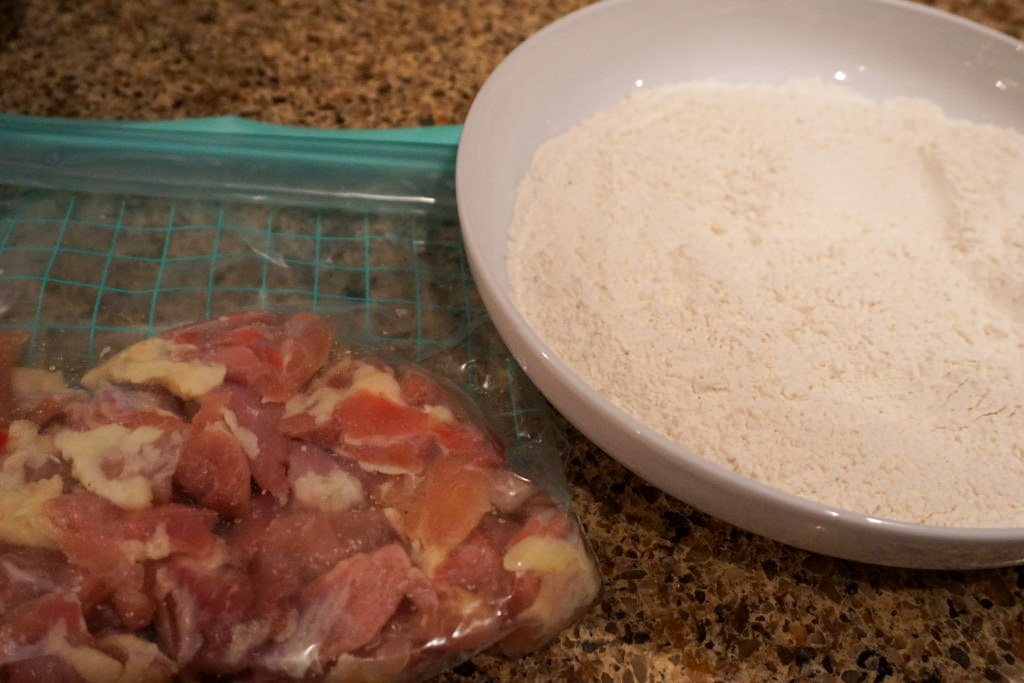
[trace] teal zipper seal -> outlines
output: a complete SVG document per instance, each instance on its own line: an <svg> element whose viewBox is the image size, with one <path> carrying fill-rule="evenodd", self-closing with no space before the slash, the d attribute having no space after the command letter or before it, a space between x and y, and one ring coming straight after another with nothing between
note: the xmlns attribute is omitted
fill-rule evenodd
<svg viewBox="0 0 1024 683"><path fill-rule="evenodd" d="M263 123L232 116L197 119L154 121L97 121L0 114L0 184L82 192L99 192L300 205L385 210L389 207L447 213L454 213L454 163L461 125L394 129L319 129Z"/></svg>
<svg viewBox="0 0 1024 683"><path fill-rule="evenodd" d="M324 129L266 123L235 116L227 116L187 119L143 121L118 121L29 116L9 114L0 114L0 136L6 128L14 128L28 124L39 124L65 127L69 130L79 130L84 133L99 131L136 130L166 131L170 132L270 136L285 136L312 139L369 141L445 145L457 145L462 131L462 125L369 129Z"/></svg>

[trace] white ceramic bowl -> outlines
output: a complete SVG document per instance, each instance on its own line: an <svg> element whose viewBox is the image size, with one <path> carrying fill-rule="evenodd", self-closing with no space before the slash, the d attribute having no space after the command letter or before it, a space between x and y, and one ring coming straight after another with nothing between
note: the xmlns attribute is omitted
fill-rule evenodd
<svg viewBox="0 0 1024 683"><path fill-rule="evenodd" d="M506 344L549 400L590 439L641 477L702 510L738 526L799 547L839 557L887 565L926 568L970 568L1024 563L1024 529L955 529L899 523L834 508L789 495L711 463L661 437L593 391L551 351L525 321L510 299L506 273L506 241L517 187L537 147L594 112L612 107L632 89L708 77L730 82L783 82L796 76L836 81L872 97L903 95L930 98L953 116L1024 129L1024 44L957 17L901 0L605 0L553 23L524 42L492 73L472 105L459 146L456 177L458 206L467 253L481 296Z"/></svg>

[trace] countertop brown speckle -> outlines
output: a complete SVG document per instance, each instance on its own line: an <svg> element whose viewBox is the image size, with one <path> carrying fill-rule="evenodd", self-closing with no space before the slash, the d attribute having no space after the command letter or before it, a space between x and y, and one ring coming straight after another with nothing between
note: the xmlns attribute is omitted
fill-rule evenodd
<svg viewBox="0 0 1024 683"><path fill-rule="evenodd" d="M576 509L592 540L607 581L603 602L544 651L513 663L485 653L451 671L443 680L595 680L599 681L710 680L993 681L1024 679L1024 570L1016 568L973 572L914 572L866 566L802 552L747 533L706 516L644 484L567 426L572 444L569 467ZM506 53L535 30L586 2L582 0L439 1L220 0L174 4L147 0L125 3L108 0L0 0L0 111L55 116L128 119L158 119L235 114L270 122L327 127L410 126L461 122L480 84ZM1024 3L1019 0L937 0L934 4L1019 38L1024 37Z"/></svg>

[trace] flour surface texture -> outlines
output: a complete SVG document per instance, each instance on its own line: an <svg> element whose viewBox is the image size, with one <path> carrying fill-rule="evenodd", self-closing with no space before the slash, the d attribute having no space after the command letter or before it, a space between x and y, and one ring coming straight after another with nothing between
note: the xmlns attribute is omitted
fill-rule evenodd
<svg viewBox="0 0 1024 683"><path fill-rule="evenodd" d="M1024 136L1014 131L948 119L933 103L905 98L874 102L840 87L810 81L763 87L701 82L637 91L616 107L592 117L539 148L519 189L509 241L508 271L514 300L539 335L587 383L644 424L703 457L792 494L878 517L944 526L1013 527L1024 524Z"/></svg>

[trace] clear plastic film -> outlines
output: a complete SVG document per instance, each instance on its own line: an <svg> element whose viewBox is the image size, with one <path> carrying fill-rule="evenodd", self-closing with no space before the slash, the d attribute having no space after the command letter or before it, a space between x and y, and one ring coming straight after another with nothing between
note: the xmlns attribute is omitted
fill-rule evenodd
<svg viewBox="0 0 1024 683"><path fill-rule="evenodd" d="M7 426L0 479L6 507L0 526L0 613L17 643L0 643L0 671L108 680L131 673L199 680L214 676L259 680L421 680L488 647L518 655L541 646L597 599L599 578L585 538L571 513L561 459L564 445L545 404L493 330L472 285L454 216L448 210L406 211L366 203L310 206L217 196L216 187L197 198L127 194L114 185L100 193L57 184L60 188L6 186L0 192L0 363L21 344L14 378L0 372Z"/></svg>

